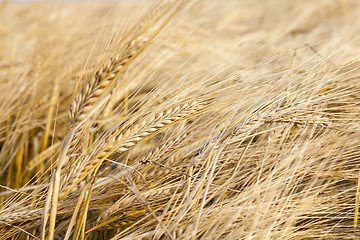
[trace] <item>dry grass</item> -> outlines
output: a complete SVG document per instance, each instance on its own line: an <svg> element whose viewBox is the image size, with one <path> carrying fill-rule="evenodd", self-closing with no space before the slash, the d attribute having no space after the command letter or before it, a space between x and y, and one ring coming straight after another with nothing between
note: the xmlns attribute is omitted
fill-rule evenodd
<svg viewBox="0 0 360 240"><path fill-rule="evenodd" d="M0 239L356 239L360 237L358 224L360 201L360 67L358 54L360 5L355 0L291 1L270 0L214 1L163 0L158 2L151 1L40 3L20 3L5 1L0 6Z"/></svg>

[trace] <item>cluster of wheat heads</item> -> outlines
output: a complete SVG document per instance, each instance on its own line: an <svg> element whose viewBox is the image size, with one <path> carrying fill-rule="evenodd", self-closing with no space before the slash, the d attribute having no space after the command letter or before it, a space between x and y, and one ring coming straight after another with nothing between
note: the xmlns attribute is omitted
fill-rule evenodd
<svg viewBox="0 0 360 240"><path fill-rule="evenodd" d="M360 177L360 86L359 41L356 32L360 9L356 1L227 1L193 1L163 0L159 1L127 1L116 3L32 3L28 4L2 3L0 8L0 26L0 235L1 239L359 239Z"/></svg>

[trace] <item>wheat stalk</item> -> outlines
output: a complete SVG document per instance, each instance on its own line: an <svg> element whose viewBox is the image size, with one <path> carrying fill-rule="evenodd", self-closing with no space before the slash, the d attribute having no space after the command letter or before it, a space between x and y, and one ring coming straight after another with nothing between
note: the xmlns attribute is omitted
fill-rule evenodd
<svg viewBox="0 0 360 240"><path fill-rule="evenodd" d="M279 123L290 124L296 126L306 126L325 127L329 127L333 126L331 121L328 117L318 116L314 116L313 114L309 114L307 115L289 115L277 118L272 119L265 121L268 123Z"/></svg>

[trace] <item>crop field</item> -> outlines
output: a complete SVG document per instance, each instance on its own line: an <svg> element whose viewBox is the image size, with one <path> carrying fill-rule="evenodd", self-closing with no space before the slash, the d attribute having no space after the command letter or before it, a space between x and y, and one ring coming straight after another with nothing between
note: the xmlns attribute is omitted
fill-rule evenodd
<svg viewBox="0 0 360 240"><path fill-rule="evenodd" d="M0 1L0 240L69 240L151 240L182 239L186 240L281 239L287 240L310 239L360 239L360 2L355 0L139 0L130 1Z"/></svg>

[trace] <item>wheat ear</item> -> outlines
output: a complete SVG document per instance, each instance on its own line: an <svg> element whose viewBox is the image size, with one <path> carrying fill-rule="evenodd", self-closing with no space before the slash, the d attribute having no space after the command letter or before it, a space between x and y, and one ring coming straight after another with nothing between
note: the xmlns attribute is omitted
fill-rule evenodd
<svg viewBox="0 0 360 240"><path fill-rule="evenodd" d="M65 187L60 195L61 199L67 196L75 186L81 182L86 176L92 172L111 154L115 151L122 152L126 152L144 140L156 134L160 131L180 121L200 113L202 109L206 106L206 102L199 102L195 100L173 108L167 109L155 115L149 120L148 119L149 124L140 123L139 126L145 126L142 129L136 126L125 131L123 130L116 131L109 139L107 144L87 167L73 178L70 184ZM135 132L137 134L130 134Z"/></svg>
<svg viewBox="0 0 360 240"><path fill-rule="evenodd" d="M102 64L82 90L78 96L74 99L69 109L69 118L71 126L79 125L81 123L93 112L97 105L101 105L99 100L110 91L116 82L126 71L131 62L135 60L150 44L152 41L175 15L180 9L184 2L179 0L176 5L174 0L165 0L160 2L133 27L119 45L115 53L112 54L104 64ZM77 132L74 137L69 149L69 154L74 153L78 143L82 137L82 127L79 127ZM101 104L106 104L106 100L105 102Z"/></svg>
<svg viewBox="0 0 360 240"><path fill-rule="evenodd" d="M159 23L163 16L169 12L173 6L174 0L168 0L166 1L162 1L152 12L148 14L130 31L128 39L123 41L120 45L121 49L111 57L98 69L90 80L82 90L80 94L76 97L70 106L69 113L69 118L72 125L74 125L84 120L88 114L93 108L95 103L100 99L98 98L110 90L110 87L125 71L129 65L149 44L159 33L165 26L179 9L175 7L173 10L173 14L168 15L161 23Z"/></svg>

